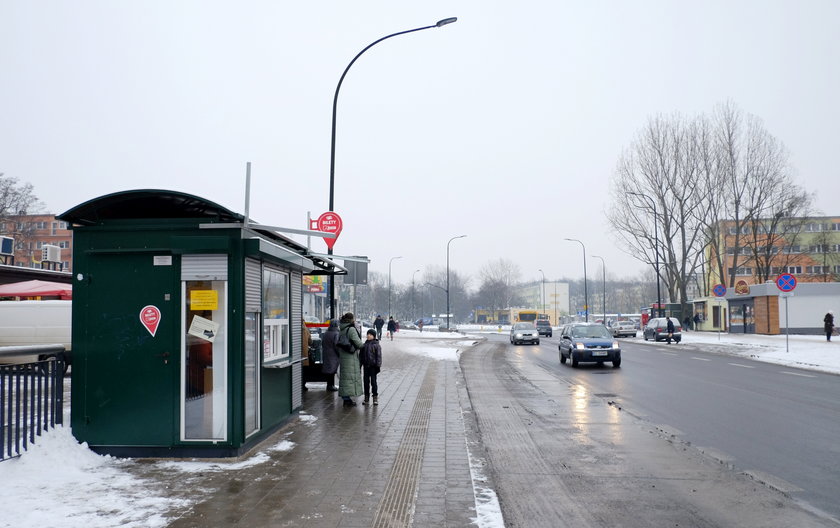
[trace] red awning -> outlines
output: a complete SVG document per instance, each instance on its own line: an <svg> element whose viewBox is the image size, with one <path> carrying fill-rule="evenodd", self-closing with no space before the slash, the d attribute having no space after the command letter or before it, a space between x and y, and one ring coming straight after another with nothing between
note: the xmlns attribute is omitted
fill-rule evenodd
<svg viewBox="0 0 840 528"><path fill-rule="evenodd" d="M62 299L72 299L72 285L63 283L37 280L32 280L15 283L0 285L0 297L31 297L40 296L59 297Z"/></svg>

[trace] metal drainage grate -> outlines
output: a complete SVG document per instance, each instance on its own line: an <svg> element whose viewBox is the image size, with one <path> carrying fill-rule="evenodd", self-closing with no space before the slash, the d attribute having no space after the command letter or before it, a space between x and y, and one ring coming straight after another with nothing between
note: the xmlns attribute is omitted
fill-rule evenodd
<svg viewBox="0 0 840 528"><path fill-rule="evenodd" d="M417 484L425 448L436 377L434 366L430 366L427 370L402 439L382 498L377 508L372 526L376 528L400 528L410 526L416 496Z"/></svg>

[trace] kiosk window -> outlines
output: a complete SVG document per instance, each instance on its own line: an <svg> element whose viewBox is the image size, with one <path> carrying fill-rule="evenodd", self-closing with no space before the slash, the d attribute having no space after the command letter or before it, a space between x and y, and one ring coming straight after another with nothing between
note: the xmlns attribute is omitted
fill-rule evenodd
<svg viewBox="0 0 840 528"><path fill-rule="evenodd" d="M265 268L263 276L263 343L264 365L269 366L274 363L288 359L290 352L289 304L289 279L288 274Z"/></svg>

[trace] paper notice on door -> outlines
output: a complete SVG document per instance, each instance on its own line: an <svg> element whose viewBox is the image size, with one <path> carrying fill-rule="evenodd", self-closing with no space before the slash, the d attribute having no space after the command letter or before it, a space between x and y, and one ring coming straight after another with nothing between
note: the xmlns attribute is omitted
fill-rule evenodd
<svg viewBox="0 0 840 528"><path fill-rule="evenodd" d="M220 324L199 316L194 316L189 328L188 333L194 336L208 341L212 343L218 333Z"/></svg>

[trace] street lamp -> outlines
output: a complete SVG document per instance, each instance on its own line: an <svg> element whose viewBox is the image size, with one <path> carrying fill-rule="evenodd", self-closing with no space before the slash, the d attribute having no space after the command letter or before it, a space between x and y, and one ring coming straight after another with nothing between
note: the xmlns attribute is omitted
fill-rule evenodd
<svg viewBox="0 0 840 528"><path fill-rule="evenodd" d="M546 311L545 294L545 276L543 270L539 269L538 271L542 274L542 279L541 296L542 306L541 308L544 313Z"/></svg>
<svg viewBox="0 0 840 528"><path fill-rule="evenodd" d="M448 295L448 291L444 288L438 285L427 282L425 284L430 287L429 290L431 306L431 311L432 317L434 317L435 309L434 296L431 289L433 287L437 288L443 291Z"/></svg>
<svg viewBox="0 0 840 528"><path fill-rule="evenodd" d="M461 235L452 238L448 241L447 246L446 278L446 286L447 310L447 331L451 330L450 329L450 279L449 260L449 256L450 244L454 239L464 238L468 235Z"/></svg>
<svg viewBox="0 0 840 528"><path fill-rule="evenodd" d="M391 267L393 260L404 258L401 256L396 257L392 257L389 261L388 290L388 315L390 316L392 315L391 310Z"/></svg>
<svg viewBox="0 0 840 528"><path fill-rule="evenodd" d="M343 72L339 80L335 91L332 112L331 143L330 177L329 186L329 212L334 211L334 183L336 124L337 108L337 104L339 92L344 79L350 68L354 64L357 59L369 49L380 42L393 37L428 29L441 27L458 21L456 17L450 17L440 20L432 25L417 28L391 34L374 41L363 49L352 59ZM329 296L330 302L330 314L332 320L335 316L335 293L334 276L330 280ZM333 255L333 250L331 247L327 249L329 255Z"/></svg>
<svg viewBox="0 0 840 528"><path fill-rule="evenodd" d="M412 304L411 308L412 316L413 320L416 320L416 313L415 290L415 276L417 272L420 272L419 268L413 272L412 277Z"/></svg>
<svg viewBox="0 0 840 528"><path fill-rule="evenodd" d="M658 220L655 201L646 195L634 192L628 192L628 194L642 198L649 201L653 208L654 214L655 245L655 265L657 288L657 308L658 316L661 316L661 301L660 278L659 262L658 239Z"/></svg>
<svg viewBox="0 0 840 528"><path fill-rule="evenodd" d="M584 279L584 288L585 298L584 302L585 314L585 321L588 322L588 307L589 309L588 300L587 278L586 267L586 255L584 243L577 239L564 238L564 240L577 242L582 245L583 253Z"/></svg>
<svg viewBox="0 0 840 528"><path fill-rule="evenodd" d="M606 324L606 284L605 275L606 271L604 258L600 256L596 255L592 255L593 258L598 258L602 261L603 283L603 301L602 299L603 304L604 324Z"/></svg>

